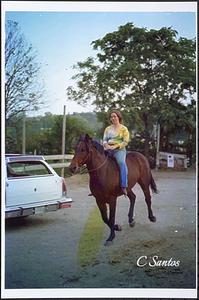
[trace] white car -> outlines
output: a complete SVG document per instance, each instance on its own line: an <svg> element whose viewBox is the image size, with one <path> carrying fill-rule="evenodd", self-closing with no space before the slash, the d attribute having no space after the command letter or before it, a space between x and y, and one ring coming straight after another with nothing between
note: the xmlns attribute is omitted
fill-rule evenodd
<svg viewBox="0 0 199 300"><path fill-rule="evenodd" d="M59 209L71 207L72 198L67 196L67 189L65 180L57 174L54 170L45 160L43 156L33 155L17 155L7 154L5 158L6 166L6 170L5 187L6 191L5 196L5 216L6 218L20 217L54 211Z"/></svg>

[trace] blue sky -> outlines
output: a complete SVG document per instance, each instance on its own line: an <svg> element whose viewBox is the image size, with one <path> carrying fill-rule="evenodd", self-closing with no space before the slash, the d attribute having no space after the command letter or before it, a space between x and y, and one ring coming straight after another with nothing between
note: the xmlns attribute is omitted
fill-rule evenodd
<svg viewBox="0 0 199 300"><path fill-rule="evenodd" d="M66 109L67 113L89 111L93 109L89 104L86 108L78 105L72 101L68 101L65 90L67 86L73 82L70 79L73 74L72 67L77 61L81 61L85 59L89 56L94 56L95 53L91 46L92 41L102 37L109 32L117 30L120 25L124 25L128 22L132 22L139 27L145 27L149 29L159 29L162 27L171 27L178 31L179 36L185 37L191 39L196 37L196 21L194 12L55 12L39 11L35 12L25 11L24 12L17 11L13 12L5 12L6 19L18 21L21 30L24 34L27 41L31 43L38 54L38 61L42 64L41 77L44 80L48 105L39 111L42 114L47 111L57 114L63 114L63 105L66 104Z"/></svg>

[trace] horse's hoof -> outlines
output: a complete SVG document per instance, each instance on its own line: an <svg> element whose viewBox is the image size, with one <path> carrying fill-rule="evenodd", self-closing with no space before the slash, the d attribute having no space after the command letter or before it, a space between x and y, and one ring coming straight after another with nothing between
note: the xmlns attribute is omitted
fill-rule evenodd
<svg viewBox="0 0 199 300"><path fill-rule="evenodd" d="M113 243L113 241L106 241L104 244L104 246L111 246Z"/></svg>
<svg viewBox="0 0 199 300"><path fill-rule="evenodd" d="M130 228L131 227L134 227L135 225L135 221L133 219L133 221L129 223Z"/></svg>
<svg viewBox="0 0 199 300"><path fill-rule="evenodd" d="M157 217L153 216L149 218L151 222L156 222L156 218Z"/></svg>
<svg viewBox="0 0 199 300"><path fill-rule="evenodd" d="M114 230L117 231L122 231L122 226L117 224L115 225L114 226Z"/></svg>

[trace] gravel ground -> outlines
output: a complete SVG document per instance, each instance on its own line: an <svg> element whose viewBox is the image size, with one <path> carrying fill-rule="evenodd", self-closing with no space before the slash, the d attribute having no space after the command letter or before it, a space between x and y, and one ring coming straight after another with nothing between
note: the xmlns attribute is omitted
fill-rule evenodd
<svg viewBox="0 0 199 300"><path fill-rule="evenodd" d="M158 288L194 289L196 285L196 178L195 171L177 172L153 172L160 193L153 196L152 202L153 212L157 219L157 223L151 223L147 217L147 209L141 189L136 184L134 191L137 196L135 207L135 227L129 228L127 221L127 215L130 202L122 196L118 198L116 221L122 225L122 231L117 233L112 246L105 247L104 242L110 232L104 224L104 234L95 257L87 264L83 266L78 265L78 244L90 212L96 207L95 198L87 196L89 192L88 183L88 174L76 175L67 179L68 193L73 198L74 202L71 208L47 214L43 216L34 216L21 220L9 220L6 224L5 237L6 241L5 254L5 281L6 289L37 288L110 288ZM155 262L159 265L154 266Z"/></svg>
<svg viewBox="0 0 199 300"><path fill-rule="evenodd" d="M157 223L151 223L147 217L147 210L140 187L136 185L134 191L137 196L135 208L135 219L136 223L134 228L130 228L127 223L128 200L123 197L118 198L117 213L116 219L118 223L122 225L123 230L117 233L116 237L113 243L109 248L102 245L96 258L92 263L82 269L76 282L66 282L65 287L78 287L131 288L195 288L196 274L196 243L195 245L196 237L196 195L195 176L194 172L159 172L153 174L161 194L153 195L153 210L157 219ZM150 266L155 264L154 261L167 261L171 260L169 266ZM148 263L142 267L137 267L137 260L143 256L140 260L141 265ZM105 227L104 240L108 236L109 230Z"/></svg>

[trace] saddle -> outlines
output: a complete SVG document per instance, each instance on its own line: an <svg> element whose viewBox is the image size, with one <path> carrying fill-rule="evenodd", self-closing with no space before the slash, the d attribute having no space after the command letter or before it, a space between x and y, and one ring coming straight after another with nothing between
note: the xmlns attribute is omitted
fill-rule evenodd
<svg viewBox="0 0 199 300"><path fill-rule="evenodd" d="M109 158L114 158L113 155L113 151L111 150L104 150L106 156L111 157Z"/></svg>
<svg viewBox="0 0 199 300"><path fill-rule="evenodd" d="M117 165L117 160L116 159L113 155L113 151L111 150L104 150L106 156L110 158L114 161L116 162Z"/></svg>
<svg viewBox="0 0 199 300"><path fill-rule="evenodd" d="M106 156L112 160L116 165L119 172L119 166L116 159L113 155L113 151L111 150L104 150Z"/></svg>

